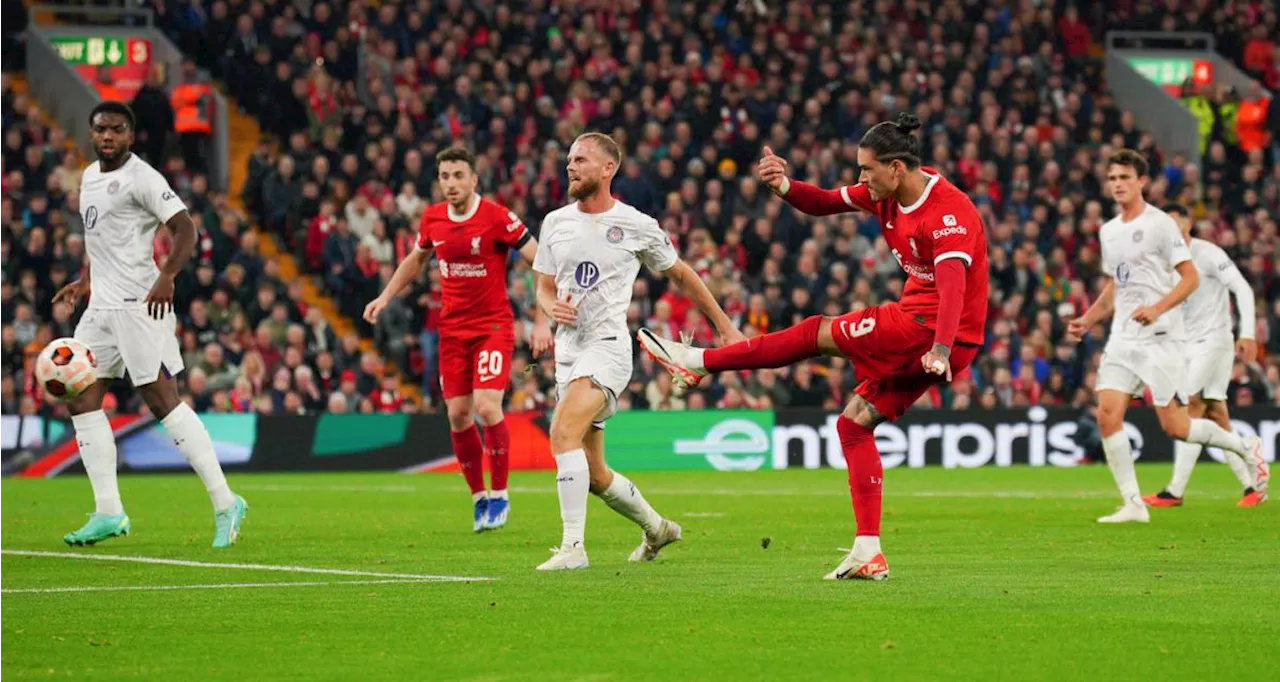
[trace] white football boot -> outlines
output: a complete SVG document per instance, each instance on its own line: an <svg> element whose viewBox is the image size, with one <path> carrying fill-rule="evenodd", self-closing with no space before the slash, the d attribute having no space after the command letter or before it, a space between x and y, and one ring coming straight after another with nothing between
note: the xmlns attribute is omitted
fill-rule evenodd
<svg viewBox="0 0 1280 682"><path fill-rule="evenodd" d="M883 553L878 550L859 552L860 548L855 546L835 569L824 576L824 580L867 580L880 581L889 578L889 569Z"/></svg>
<svg viewBox="0 0 1280 682"><path fill-rule="evenodd" d="M634 562L654 561L661 549L682 539L682 529L677 523L663 519L659 527L652 536L648 533L642 533L642 543L629 555L629 561Z"/></svg>
<svg viewBox="0 0 1280 682"><path fill-rule="evenodd" d="M580 542L572 546L552 549L552 557L535 568L540 571L556 571L585 569L590 565L584 548Z"/></svg>
<svg viewBox="0 0 1280 682"><path fill-rule="evenodd" d="M1112 524L1137 522L1135 523L1148 523L1150 520L1150 514L1147 506L1139 501L1131 500L1120 507L1117 511L1110 515L1101 517L1097 519L1098 523Z"/></svg>
<svg viewBox="0 0 1280 682"><path fill-rule="evenodd" d="M697 386L701 379L709 374L705 368L698 368L692 357L694 348L688 344L687 340L683 343L661 338L649 330L641 328L637 333L637 337L644 350L669 372L673 379L673 393L678 396L683 394L687 389Z"/></svg>

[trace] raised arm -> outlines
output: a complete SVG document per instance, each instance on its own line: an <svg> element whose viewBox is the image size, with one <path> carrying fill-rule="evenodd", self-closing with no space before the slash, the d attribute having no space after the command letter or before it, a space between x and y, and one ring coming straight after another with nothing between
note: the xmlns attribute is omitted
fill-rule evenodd
<svg viewBox="0 0 1280 682"><path fill-rule="evenodd" d="M763 156L757 166L757 173L761 181L775 193L795 208L809 215L822 216L857 211L871 212L873 208L868 194L858 186L851 188L847 186L834 190L825 190L804 182L790 179L786 174L787 162L775 154L769 146L765 146Z"/></svg>

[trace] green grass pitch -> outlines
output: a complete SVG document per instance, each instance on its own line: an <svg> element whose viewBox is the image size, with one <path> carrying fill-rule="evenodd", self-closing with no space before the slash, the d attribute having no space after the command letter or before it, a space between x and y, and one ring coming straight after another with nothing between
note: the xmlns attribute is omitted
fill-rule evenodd
<svg viewBox="0 0 1280 682"><path fill-rule="evenodd" d="M590 502L587 531L589 570L545 575L532 570L559 540L558 509L551 472L513 475L513 520L504 530L475 536L461 479L449 475L343 474L239 475L231 483L252 505L239 545L228 551L211 550L212 515L195 475L125 477L120 483L134 532L92 548L69 549L60 537L80 523L92 497L84 478L3 481L3 676L7 679L290 680L759 679L992 680L1251 679L1274 668L1280 636L1280 508L1235 509L1237 491L1225 467L1202 464L1182 509L1154 510L1151 525L1100 526L1093 521L1119 502L1105 467L1068 469L888 470L883 542L894 576L883 584L822 582L851 541L852 525L844 473L830 470L732 474L635 472L632 477L659 511L685 525L685 540L645 566L625 562L640 533L596 500ZM192 563L177 565L23 555L15 551L146 557ZM1168 478L1169 466L1139 466L1145 490L1153 491ZM485 581L409 579L403 576L490 577ZM260 564L285 570L221 566L206 563ZM301 567L354 573L301 572Z"/></svg>

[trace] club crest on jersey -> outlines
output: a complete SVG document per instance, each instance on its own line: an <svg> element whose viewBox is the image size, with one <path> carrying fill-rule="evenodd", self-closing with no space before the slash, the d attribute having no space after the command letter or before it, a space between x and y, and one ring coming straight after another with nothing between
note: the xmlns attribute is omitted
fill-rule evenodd
<svg viewBox="0 0 1280 682"><path fill-rule="evenodd" d="M473 237L471 240L471 255L479 255L481 246L481 237Z"/></svg>
<svg viewBox="0 0 1280 682"><path fill-rule="evenodd" d="M96 225L99 213L95 206L89 206L85 212L84 218L85 230L93 230Z"/></svg>
<svg viewBox="0 0 1280 682"><path fill-rule="evenodd" d="M578 264L575 269L574 276L576 284L583 289L590 289L600 280L600 272L597 265L589 261L585 261Z"/></svg>
<svg viewBox="0 0 1280 682"><path fill-rule="evenodd" d="M606 233L606 238L609 243L614 244L618 244L623 240L624 234L622 228L615 226L611 226Z"/></svg>
<svg viewBox="0 0 1280 682"><path fill-rule="evenodd" d="M107 187L107 194L114 194L118 191L120 186L119 181L116 180L112 180Z"/></svg>
<svg viewBox="0 0 1280 682"><path fill-rule="evenodd" d="M1130 278L1130 267L1128 263L1122 262L1116 267L1116 280L1121 284L1126 284Z"/></svg>
<svg viewBox="0 0 1280 682"><path fill-rule="evenodd" d="M1142 241L1144 237L1144 234L1142 230L1136 230L1133 235L1133 242L1138 243Z"/></svg>
<svg viewBox="0 0 1280 682"><path fill-rule="evenodd" d="M920 258L920 256L915 239L909 236L908 241L913 257Z"/></svg>

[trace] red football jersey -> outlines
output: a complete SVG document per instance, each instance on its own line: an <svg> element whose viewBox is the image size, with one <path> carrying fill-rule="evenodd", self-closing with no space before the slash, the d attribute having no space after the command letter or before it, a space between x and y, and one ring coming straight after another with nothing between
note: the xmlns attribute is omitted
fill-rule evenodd
<svg viewBox="0 0 1280 682"><path fill-rule="evenodd" d="M968 196L932 169L924 168L929 181L920 199L912 206L902 207L892 198L872 202L868 188L861 184L842 188L841 193L848 205L878 215L886 242L908 276L900 303L903 310L918 317L929 328L935 328L939 299L935 281L935 264L949 258L959 258L966 264L966 286L962 312L956 338L959 342L980 345L984 342L989 276L985 230L976 208Z"/></svg>
<svg viewBox="0 0 1280 682"><path fill-rule="evenodd" d="M477 330L492 324L513 324L513 314L507 291L507 270L510 251L520 247L532 237L522 222L513 212L502 206L476 195L471 212L464 215L455 214L447 202L431 205L422 214L417 245L421 249L434 249L442 277L442 308L440 314L440 326L442 333Z"/></svg>

